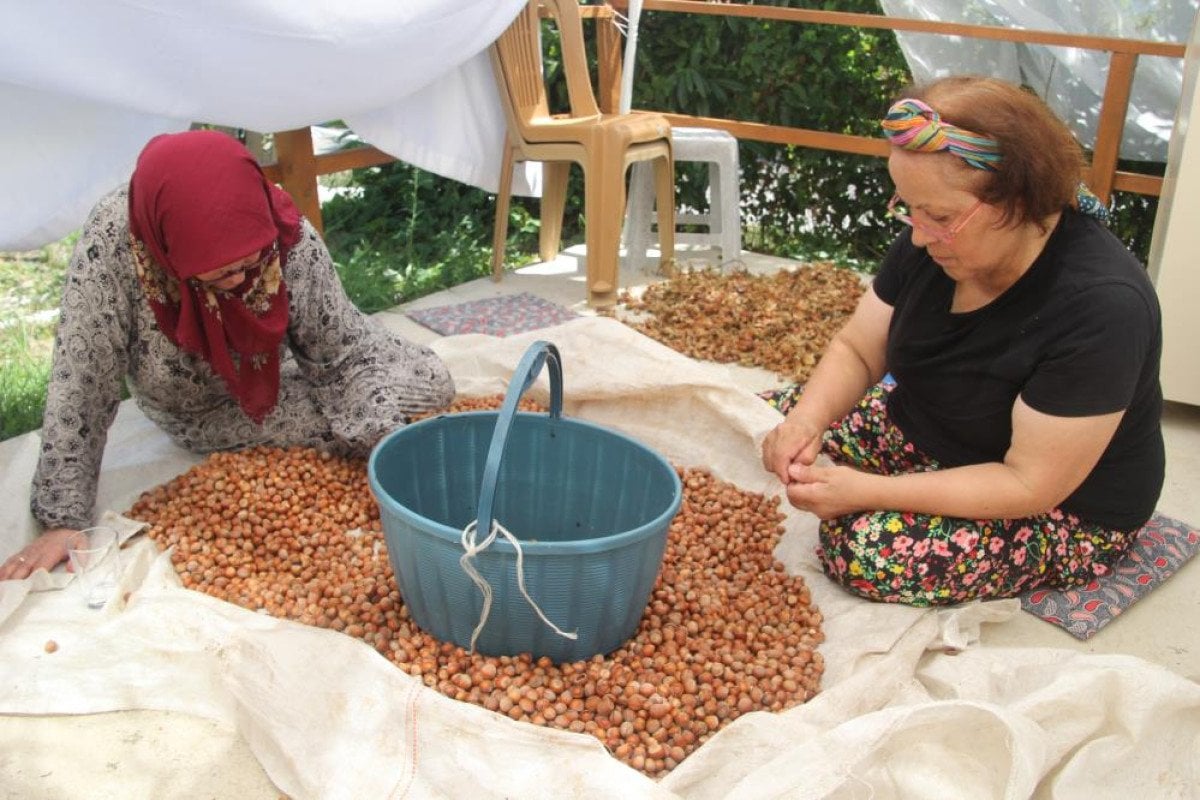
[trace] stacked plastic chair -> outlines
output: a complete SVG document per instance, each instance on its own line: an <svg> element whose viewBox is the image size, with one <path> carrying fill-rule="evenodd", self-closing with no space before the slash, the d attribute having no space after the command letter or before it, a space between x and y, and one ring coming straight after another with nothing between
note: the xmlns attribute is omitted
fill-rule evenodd
<svg viewBox="0 0 1200 800"><path fill-rule="evenodd" d="M539 250L542 261L554 260L559 251L568 174L571 162L580 164L584 171L587 287L589 305L606 306L616 303L620 252L621 210L625 205L625 175L630 165L645 162L654 166L651 180L657 200L659 228L674 231L674 173L670 124L662 115L646 113L602 114L598 108L589 73L578 0L532 0L489 50L508 126L500 176L493 244L493 279L502 277L514 162L541 161L544 167ZM541 58L540 12L543 8L558 23L562 63L569 99L570 113L551 115ZM664 245L664 259L673 255L673 239Z"/></svg>
<svg viewBox="0 0 1200 800"><path fill-rule="evenodd" d="M673 255L673 242L719 248L721 264L738 259L741 253L741 237L738 140L726 131L710 128L676 126L671 129L674 162L708 162L708 187L709 209L707 213L674 211L675 225L706 226L707 233L685 233L666 229L660 220L657 237L652 229L656 206L652 175L640 165L635 165L632 171L624 227L624 240L627 264L634 269L644 270L649 259L648 250L657 243L663 258ZM630 0L626 25L626 43L623 61L619 111L629 113L631 106L641 0Z"/></svg>

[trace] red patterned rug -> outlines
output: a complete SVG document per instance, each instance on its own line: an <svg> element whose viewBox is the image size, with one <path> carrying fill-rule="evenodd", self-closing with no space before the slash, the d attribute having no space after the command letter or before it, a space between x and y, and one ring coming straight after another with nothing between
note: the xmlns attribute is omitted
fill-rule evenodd
<svg viewBox="0 0 1200 800"><path fill-rule="evenodd" d="M1021 601L1023 609L1066 630L1078 639L1087 640L1140 599L1169 578L1200 550L1200 530L1178 520L1155 514L1140 531L1131 548L1117 565L1113 575L1094 580L1085 586L1067 590L1039 589L1022 596Z"/></svg>

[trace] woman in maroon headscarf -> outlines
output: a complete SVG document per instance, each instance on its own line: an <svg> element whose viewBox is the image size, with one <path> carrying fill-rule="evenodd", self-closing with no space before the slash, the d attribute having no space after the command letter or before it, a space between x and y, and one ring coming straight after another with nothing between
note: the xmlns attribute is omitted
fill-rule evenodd
<svg viewBox="0 0 1200 800"><path fill-rule="evenodd" d="M31 510L46 532L0 567L0 579L23 577L64 560L67 535L91 524L102 453L125 380L144 413L183 447L198 453L260 445L307 445L344 455L365 455L381 436L406 422L411 414L445 407L455 394L446 366L431 350L398 338L359 313L345 295L323 242L284 192L266 180L251 153L227 135L211 131L194 131L154 137L141 153L129 185L101 199L89 217L67 272L42 435L43 445L33 482Z"/></svg>

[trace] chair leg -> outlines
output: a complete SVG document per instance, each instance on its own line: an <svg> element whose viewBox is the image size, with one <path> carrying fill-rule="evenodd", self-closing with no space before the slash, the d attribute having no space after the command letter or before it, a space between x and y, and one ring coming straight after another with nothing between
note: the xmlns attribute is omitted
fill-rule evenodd
<svg viewBox="0 0 1200 800"><path fill-rule="evenodd" d="M671 155L654 159L654 176L660 252L660 274L667 276L674 275L675 209L675 192L674 161Z"/></svg>
<svg viewBox="0 0 1200 800"><path fill-rule="evenodd" d="M626 253L625 263L631 270L640 271L644 270L649 246L653 241L651 216L654 210L654 197L655 187L653 173L653 165L644 161L638 161L631 166L626 216L624 226L624 238Z"/></svg>
<svg viewBox="0 0 1200 800"><path fill-rule="evenodd" d="M502 158L496 202L493 241L492 270L493 280L499 282L503 275L509 213L511 196L514 153L506 141Z"/></svg>
<svg viewBox="0 0 1200 800"><path fill-rule="evenodd" d="M716 177L720 183L715 184L714 193L721 197L719 242L721 242L722 262L734 261L741 258L740 181L738 160L735 144L732 154L721 163Z"/></svg>
<svg viewBox="0 0 1200 800"><path fill-rule="evenodd" d="M717 162L708 162L707 168L708 176L708 198L709 202L708 227L710 235L719 240L719 235L722 230L723 217L722 213L723 187L720 180L720 170Z"/></svg>
<svg viewBox="0 0 1200 800"><path fill-rule="evenodd" d="M570 167L570 162L543 162L543 175L542 198L540 207L539 256L544 263L554 260L560 252L561 237Z"/></svg>
<svg viewBox="0 0 1200 800"><path fill-rule="evenodd" d="M586 267L589 305L593 307L607 307L616 304L617 297L620 228L621 218L611 210L624 208L624 176L621 162L608 163L602 152L594 153L585 168L585 215Z"/></svg>

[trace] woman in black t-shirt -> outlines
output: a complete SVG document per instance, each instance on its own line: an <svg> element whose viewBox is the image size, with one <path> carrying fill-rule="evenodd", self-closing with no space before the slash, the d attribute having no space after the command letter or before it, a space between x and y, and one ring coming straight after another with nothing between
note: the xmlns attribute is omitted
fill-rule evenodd
<svg viewBox="0 0 1200 800"><path fill-rule="evenodd" d="M923 605L1012 596L1040 586L1076 586L1109 573L1153 511L1163 482L1164 453L1160 425L1160 313L1153 287L1140 264L1103 225L1104 207L1077 182L1085 165L1081 148L1066 127L1036 96L1000 80L955 76L912 91L892 107L882 124L892 146L889 167L897 192L889 204L890 215L910 226L894 244L850 321L831 343L794 409L763 443L763 464L785 484L791 504L822 517L819 554L828 576L869 599ZM822 446L834 465L818 463Z"/></svg>

